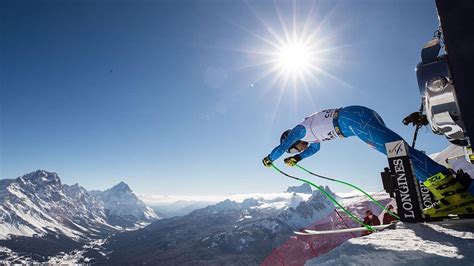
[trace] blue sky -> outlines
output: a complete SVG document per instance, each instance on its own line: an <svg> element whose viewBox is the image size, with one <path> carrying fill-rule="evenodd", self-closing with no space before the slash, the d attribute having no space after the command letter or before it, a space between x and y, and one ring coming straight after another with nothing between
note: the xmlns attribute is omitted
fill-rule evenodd
<svg viewBox="0 0 474 266"><path fill-rule="evenodd" d="M12 178L37 169L56 171L67 184L78 183L89 189L104 189L122 180L126 182L138 193L195 195L226 194L281 191L296 183L262 166L261 161L277 144L282 131L295 125L307 115L322 109L351 105L364 105L377 110L391 128L407 139L411 139L414 128L401 125L402 118L420 107L414 69L419 59L420 49L438 27L434 1L227 1L183 1L2 1L0 12L1 52L0 59L1 178ZM271 32L283 37L284 28L291 33L293 17L299 26L307 22L316 32L325 53L320 68L332 76L315 73L307 85L285 86L279 81L273 83L274 74L259 78L271 67L261 63L269 57L260 53L274 49L265 40L274 41ZM386 158L355 138L322 143L321 151L300 164L316 172L354 182L371 191L382 190L379 173L386 165ZM445 148L447 141L422 128L417 145L430 153ZM335 186L336 190L347 191L344 187ZM296 169L286 169L297 174Z"/></svg>

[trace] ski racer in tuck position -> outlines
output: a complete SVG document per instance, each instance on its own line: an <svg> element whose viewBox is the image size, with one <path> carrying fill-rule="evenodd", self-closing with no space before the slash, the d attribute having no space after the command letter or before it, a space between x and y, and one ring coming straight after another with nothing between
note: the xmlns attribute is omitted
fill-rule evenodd
<svg viewBox="0 0 474 266"><path fill-rule="evenodd" d="M312 114L292 129L287 130L281 135L280 145L273 149L271 153L263 159L263 164L268 167L286 152L294 155L283 160L288 166L294 166L300 161L313 155L319 151L321 142L336 139L356 136L380 152L386 154L385 143L402 140L400 136L387 127L380 116L374 111L366 107L360 106L349 106L341 108L325 110ZM450 170L434 161L424 153L410 147L409 153L417 179L425 184L438 201L433 207L424 210L426 215L433 216L445 216L449 214L471 214L474 209L474 183L468 175L463 173L455 174Z"/></svg>

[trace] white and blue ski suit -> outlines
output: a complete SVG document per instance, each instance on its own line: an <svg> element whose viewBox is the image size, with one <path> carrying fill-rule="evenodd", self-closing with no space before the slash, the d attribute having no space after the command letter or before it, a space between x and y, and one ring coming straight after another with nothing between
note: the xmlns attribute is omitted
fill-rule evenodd
<svg viewBox="0 0 474 266"><path fill-rule="evenodd" d="M341 108L325 110L314 114L308 117L301 123L293 128L285 140L277 147L272 151L268 157L271 161L275 161L280 157L295 143L300 140L310 143L308 148L298 155L303 159L309 157L319 151L320 147L320 142L340 138L356 136L363 141L382 153L386 154L385 143L402 140L400 136L388 128L380 117L375 111L363 106L350 106ZM440 172L446 172L447 168L439 164L434 161L424 153L410 147L409 152L417 179L423 182L428 178Z"/></svg>

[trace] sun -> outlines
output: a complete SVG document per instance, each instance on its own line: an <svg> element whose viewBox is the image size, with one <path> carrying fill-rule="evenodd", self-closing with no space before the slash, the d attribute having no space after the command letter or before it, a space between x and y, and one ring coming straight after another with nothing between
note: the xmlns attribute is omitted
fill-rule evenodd
<svg viewBox="0 0 474 266"><path fill-rule="evenodd" d="M275 60L276 64L280 71L287 75L294 76L301 76L306 72L310 71L313 62L314 62L310 47L306 45L300 40L296 40L285 44L277 48L276 56Z"/></svg>
<svg viewBox="0 0 474 266"><path fill-rule="evenodd" d="M252 68L256 70L252 75L251 87L260 84L259 88L264 88L264 93L279 93L279 100L287 96L286 92L292 93L296 102L299 97L304 94L304 99L313 102L313 92L322 88L326 89L325 83L334 81L343 86L350 86L337 75L332 73L334 69L345 65L347 61L344 56L347 44L342 44L339 38L339 24L329 24L330 18L338 4L330 5L330 12L318 13L319 0L311 0L307 2L276 0L272 3L274 12L266 9L258 13L258 8L247 2L247 6L254 15L256 23L254 28L239 27L256 40L250 42L246 48L236 50L245 54L246 61L235 69Z"/></svg>

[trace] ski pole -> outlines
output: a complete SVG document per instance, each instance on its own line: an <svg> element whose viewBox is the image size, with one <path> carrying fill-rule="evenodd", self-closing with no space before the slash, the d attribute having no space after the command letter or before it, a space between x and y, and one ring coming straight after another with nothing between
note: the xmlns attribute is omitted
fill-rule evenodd
<svg viewBox="0 0 474 266"><path fill-rule="evenodd" d="M414 133L412 144L412 148L415 148L417 138L418 132L421 127L420 125L416 125L416 127Z"/></svg>
<svg viewBox="0 0 474 266"><path fill-rule="evenodd" d="M361 192L365 195L374 203L386 211L391 215L399 220L400 220L399 216L389 210L378 201L376 200L370 195L360 188L350 183L345 182L340 180L331 178L314 173L297 164L296 165L299 169L304 171L314 176L325 179L331 181L343 184L351 187Z"/></svg>
<svg viewBox="0 0 474 266"><path fill-rule="evenodd" d="M419 129L423 126L423 123L420 121L419 120L416 124L416 127L414 133L412 144L412 148L415 148L417 137ZM422 100L421 105L419 110L419 114L422 115L423 115L424 103Z"/></svg>
<svg viewBox="0 0 474 266"><path fill-rule="evenodd" d="M321 192L336 205L340 208L351 218L358 223L366 228L370 231L374 231L374 229L369 225L367 225L353 214L345 208L327 192L322 188L319 186L307 180L290 175L284 172L277 167L272 163L271 166L278 172L290 178L300 181L304 182L314 187L315 187Z"/></svg>

